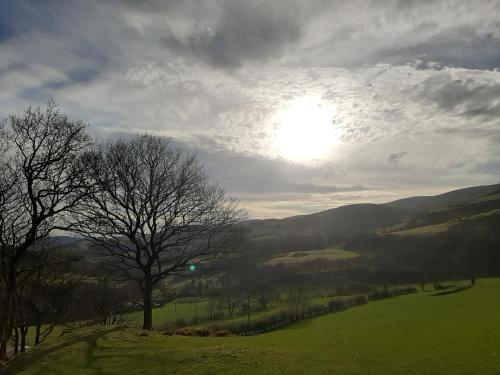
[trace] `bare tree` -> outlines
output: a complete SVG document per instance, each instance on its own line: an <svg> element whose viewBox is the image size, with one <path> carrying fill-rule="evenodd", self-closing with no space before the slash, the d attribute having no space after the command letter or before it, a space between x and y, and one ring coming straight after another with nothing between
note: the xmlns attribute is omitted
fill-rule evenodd
<svg viewBox="0 0 500 375"><path fill-rule="evenodd" d="M479 266L479 259L483 250L490 239L491 236L485 223L484 223L479 219L464 218L456 226L455 230L460 231L460 235L457 239L463 250L463 261L465 269L464 271L469 276L471 286L475 285Z"/></svg>
<svg viewBox="0 0 500 375"><path fill-rule="evenodd" d="M77 290L77 304L79 305L81 315L95 324L102 325L124 325L127 321L128 315L132 310L133 303L136 299L136 285L122 284L117 285L109 282L99 281L95 282L82 283Z"/></svg>
<svg viewBox="0 0 500 375"><path fill-rule="evenodd" d="M79 215L80 233L106 250L113 260L111 264L122 280L135 280L143 293L144 329L152 330L152 289L162 280L169 276L189 272L188 266L219 257L238 245L240 228L236 225L243 216L235 201L227 196L221 188L210 183L195 155L187 155L172 148L168 141L160 137L148 135L139 135L132 139L111 141L95 149L86 159L90 181L99 188L85 202L85 208Z"/></svg>
<svg viewBox="0 0 500 375"><path fill-rule="evenodd" d="M61 114L52 102L43 110L29 107L22 115L12 115L3 121L0 144L2 155L0 163L0 271L5 291L1 293L0 310L0 360L7 360L6 349L7 341L12 328L12 320L15 313L16 290L25 254L34 244L47 238L56 229L66 230L71 226L66 220L67 211L75 208L86 193L86 187L80 155L89 144L90 140L85 131L85 125L81 122L72 122L65 115Z"/></svg>
<svg viewBox="0 0 500 375"><path fill-rule="evenodd" d="M34 346L40 344L53 331L54 327L64 324L78 316L81 306L77 306L74 296L75 292L87 278L79 273L80 257L61 251L49 241L45 241L40 245L34 246L26 253L23 265L23 272L18 279L18 286L16 294L16 313L15 328L19 330L21 348L21 352L24 352L26 334L31 326L35 328Z"/></svg>

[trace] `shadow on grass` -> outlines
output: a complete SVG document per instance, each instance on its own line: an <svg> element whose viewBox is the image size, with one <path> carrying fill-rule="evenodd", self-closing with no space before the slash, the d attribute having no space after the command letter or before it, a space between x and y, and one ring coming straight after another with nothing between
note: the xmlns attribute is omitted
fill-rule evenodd
<svg viewBox="0 0 500 375"><path fill-rule="evenodd" d="M443 291L432 294L429 296L440 296L458 293L468 289L472 287L472 285L466 285L468 286L464 286L453 288L455 289Z"/></svg>
<svg viewBox="0 0 500 375"><path fill-rule="evenodd" d="M0 368L0 372L5 373L20 373L30 367L35 366L41 362L48 359L47 357L60 350L66 348L82 343L86 343L86 348L81 353L85 361L83 368L91 370L98 374L103 374L102 370L95 366L99 359L95 352L99 349L98 345L98 341L110 334L127 329L123 327L114 327L109 329L103 329L96 332L90 332L68 340L64 340L59 344L53 346L51 345L43 345L34 349L33 351L26 353L12 360L4 368Z"/></svg>

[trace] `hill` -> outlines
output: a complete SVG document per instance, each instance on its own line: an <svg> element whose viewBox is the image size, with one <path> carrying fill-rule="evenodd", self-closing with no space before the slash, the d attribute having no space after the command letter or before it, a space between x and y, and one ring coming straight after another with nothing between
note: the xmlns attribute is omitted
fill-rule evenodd
<svg viewBox="0 0 500 375"><path fill-rule="evenodd" d="M252 220L245 223L249 231L249 236L252 242L252 248L269 255L285 252L315 250L329 247L356 236L381 229L391 231L418 227L426 225L442 223L446 221L474 214L474 215L500 208L500 185L489 185L461 189L434 196L406 198L383 204L364 204L348 205L308 215L295 216L282 219Z"/></svg>
<svg viewBox="0 0 500 375"><path fill-rule="evenodd" d="M268 265L283 264L297 266L316 261L340 262L361 254L359 259L343 263L343 267L363 267L406 275L417 274L431 270L435 276L450 269L441 265L452 264L456 272L465 272L469 251L462 246L464 235L464 218L477 223L489 234L479 248L475 250L478 264L483 276L494 276L500 274L500 255L496 250L500 241L497 228L500 223L500 184L462 189L431 197L415 197L382 204L361 204L344 206L308 215L290 217L282 219L250 220L242 223L248 230L249 241L244 253L258 263ZM80 239L69 237L55 237L55 243L70 251L76 251L92 262L99 262L103 253ZM341 249L333 252L327 253L329 249Z"/></svg>
<svg viewBox="0 0 500 375"><path fill-rule="evenodd" d="M473 200L500 190L500 184L493 185L487 185L464 188L456 190L433 196L419 196L401 199L384 204L394 208L405 210L414 213L418 212L442 208L453 205L464 203L468 201Z"/></svg>
<svg viewBox="0 0 500 375"><path fill-rule="evenodd" d="M477 285L460 293L438 296L425 292L384 300L296 324L286 329L251 337L198 337L164 336L159 333L143 333L139 330L119 327L82 329L61 337L54 336L49 342L15 360L6 370L10 373L37 374L114 374L119 373L152 374L174 373L179 374L305 374L429 374L496 374L500 366L500 354L498 350L500 339L500 325L497 314L500 307L500 301L497 297L500 286L500 279L479 279Z"/></svg>
<svg viewBox="0 0 500 375"><path fill-rule="evenodd" d="M245 223L249 231L249 237L252 242L252 247L270 254L283 251L320 249L339 242L343 238L367 232L378 228L396 224L408 217L408 213L402 210L383 205L371 204L349 205L312 214L290 217L278 220L274 219L266 220L255 220Z"/></svg>

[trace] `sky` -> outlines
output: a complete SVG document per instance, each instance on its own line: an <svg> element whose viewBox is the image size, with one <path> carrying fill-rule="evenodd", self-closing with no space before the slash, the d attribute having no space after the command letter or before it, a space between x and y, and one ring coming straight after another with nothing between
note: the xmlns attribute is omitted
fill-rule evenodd
<svg viewBox="0 0 500 375"><path fill-rule="evenodd" d="M190 151L195 149L209 176L240 201L251 218L276 218L310 213L353 203L381 203L408 196L437 194L461 187L500 183L500 1L367 0L363 1L291 0L139 0L48 0L44 1L0 0L0 116L18 112L29 105L41 105L53 99L70 118L85 121L96 140L145 132L171 138L173 143Z"/></svg>

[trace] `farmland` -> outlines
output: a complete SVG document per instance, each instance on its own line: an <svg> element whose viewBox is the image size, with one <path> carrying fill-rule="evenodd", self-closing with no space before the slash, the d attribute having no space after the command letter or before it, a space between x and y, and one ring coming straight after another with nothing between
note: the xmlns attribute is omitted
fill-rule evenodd
<svg viewBox="0 0 500 375"><path fill-rule="evenodd" d="M500 279L480 279L474 287L458 293L436 296L430 291L370 303L344 311L301 322L282 330L251 337L230 337L212 338L173 336L163 336L160 332L144 333L138 329L116 327L83 329L59 338L53 337L46 343L15 361L7 370L29 374L61 374L70 372L74 374L151 373L206 374L229 373L252 374L256 373L267 374L283 373L296 374L310 373L317 374L398 374L402 373L423 374L496 374L500 368L500 323L498 319Z"/></svg>
<svg viewBox="0 0 500 375"><path fill-rule="evenodd" d="M348 251L338 248L328 248L330 249L312 250L305 252L290 252L283 255L277 256L273 258L266 262L267 265L274 265L278 264L289 265L295 265L322 259L330 261L336 261L336 260L353 258L360 255L352 251Z"/></svg>

